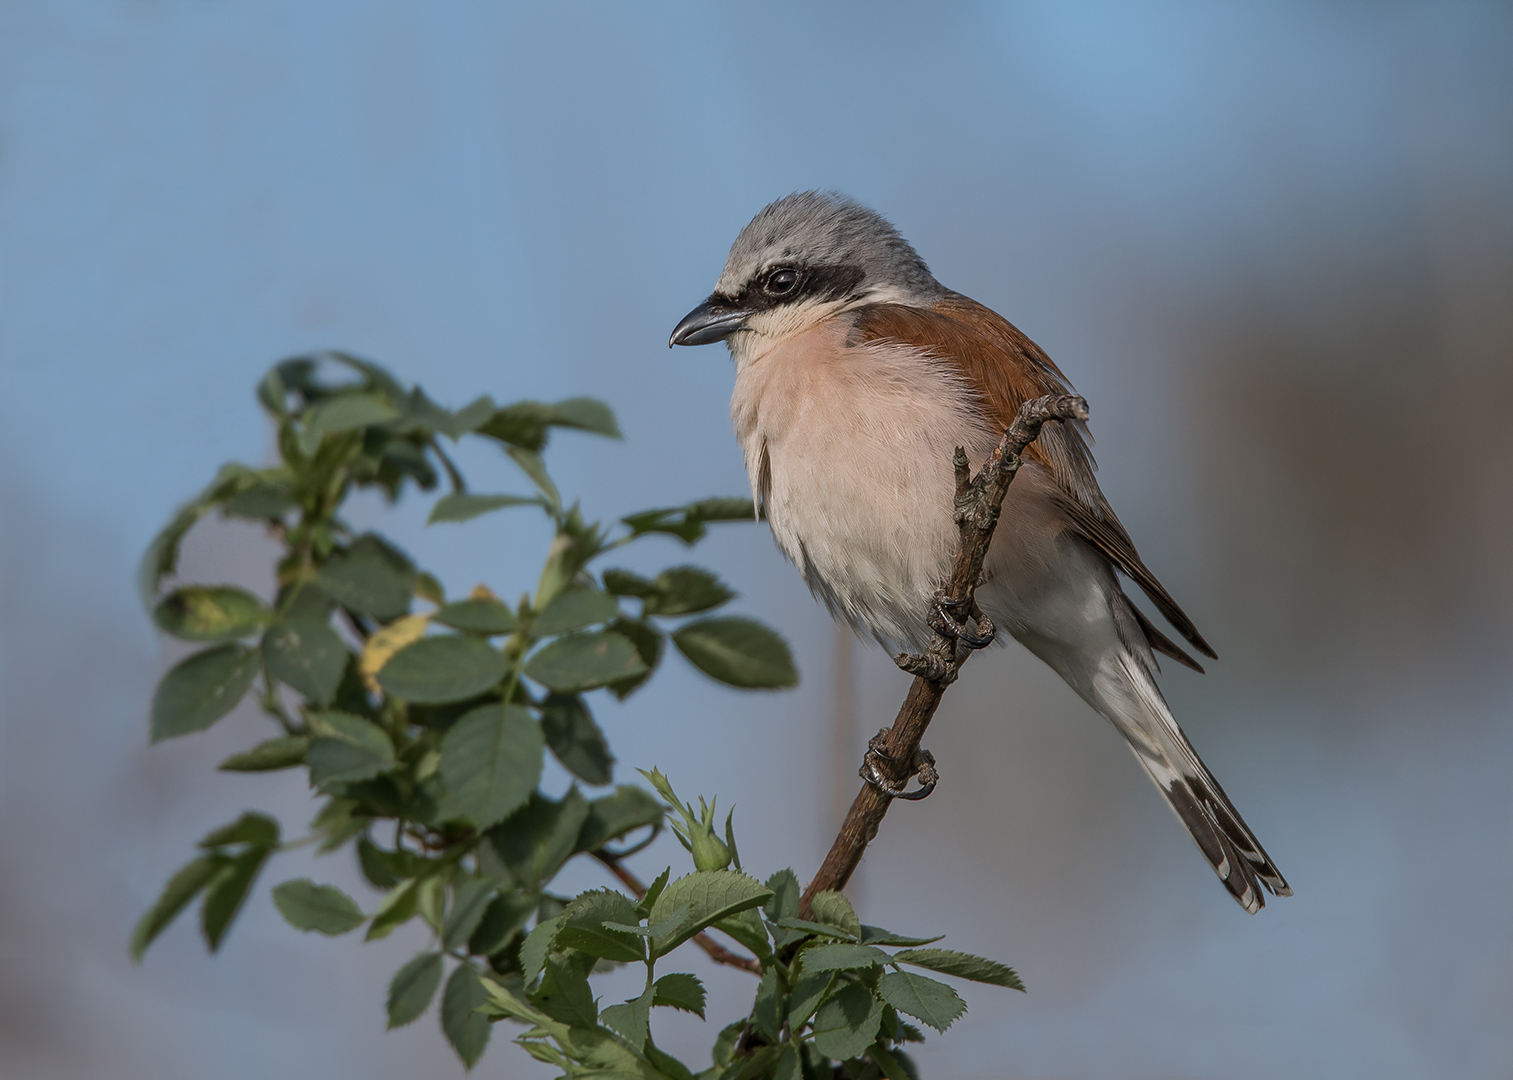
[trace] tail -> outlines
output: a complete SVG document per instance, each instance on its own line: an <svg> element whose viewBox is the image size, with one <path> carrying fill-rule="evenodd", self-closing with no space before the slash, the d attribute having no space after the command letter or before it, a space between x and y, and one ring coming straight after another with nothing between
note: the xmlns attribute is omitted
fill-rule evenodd
<svg viewBox="0 0 1513 1080"><path fill-rule="evenodd" d="M1128 741L1133 752L1186 828L1229 893L1249 913L1254 914L1266 905L1263 888L1277 896L1291 896L1293 891L1182 732L1145 666L1126 652L1118 661L1124 684L1116 694L1101 693L1110 718Z"/></svg>

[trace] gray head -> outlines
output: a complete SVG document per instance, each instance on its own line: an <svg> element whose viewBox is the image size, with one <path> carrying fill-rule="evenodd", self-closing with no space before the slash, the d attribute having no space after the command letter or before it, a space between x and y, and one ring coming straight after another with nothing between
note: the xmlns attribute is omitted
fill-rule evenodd
<svg viewBox="0 0 1513 1080"><path fill-rule="evenodd" d="M669 344L703 344L726 339L740 331L780 335L797 331L839 311L869 303L896 302L925 306L946 293L909 243L878 213L839 194L810 191L792 194L765 207L738 235L712 295L676 327Z"/></svg>

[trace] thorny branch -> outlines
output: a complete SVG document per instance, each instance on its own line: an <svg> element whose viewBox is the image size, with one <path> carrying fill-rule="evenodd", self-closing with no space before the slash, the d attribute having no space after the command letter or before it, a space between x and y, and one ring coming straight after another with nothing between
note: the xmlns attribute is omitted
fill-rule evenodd
<svg viewBox="0 0 1513 1080"><path fill-rule="evenodd" d="M992 627L976 608L975 593L1006 492L1021 464L1020 455L1049 420L1087 420L1087 402L1079 396L1046 396L1026 402L977 476L972 479L965 451L957 447L954 460L956 484L954 508L961 544L950 575L939 595L941 610L961 614L957 627L943 626L952 619L930 620L936 634L924 654L899 654L894 662L916 676L893 724L872 740L860 774L871 778L858 793L825 860L801 897L801 915L810 918L812 897L823 891L843 888L862 857L894 797L922 797L919 792L902 795L909 778L919 773L923 794L934 788L934 759L919 746L945 691L972 650L960 639L974 632L991 637Z"/></svg>

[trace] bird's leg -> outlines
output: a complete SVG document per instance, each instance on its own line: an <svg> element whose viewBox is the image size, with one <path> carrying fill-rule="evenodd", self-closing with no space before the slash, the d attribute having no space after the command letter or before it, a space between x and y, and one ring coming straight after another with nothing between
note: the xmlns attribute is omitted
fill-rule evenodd
<svg viewBox="0 0 1513 1080"><path fill-rule="evenodd" d="M891 798L899 798L912 801L923 799L932 793L940 780L933 755L927 750L921 748L916 751L911 767L903 783L895 782L877 767L879 762L891 762L895 760L883 750L890 730L885 728L870 740L859 774L864 781ZM904 791L908 776L918 775L922 787L912 792Z"/></svg>
<svg viewBox="0 0 1513 1080"><path fill-rule="evenodd" d="M935 593L928 618L929 626L944 637L956 640L971 649L981 649L992 643L996 634L996 627L986 615L978 611L976 634L964 622L959 620L947 609L956 609L971 602L967 600L950 600L942 590Z"/></svg>

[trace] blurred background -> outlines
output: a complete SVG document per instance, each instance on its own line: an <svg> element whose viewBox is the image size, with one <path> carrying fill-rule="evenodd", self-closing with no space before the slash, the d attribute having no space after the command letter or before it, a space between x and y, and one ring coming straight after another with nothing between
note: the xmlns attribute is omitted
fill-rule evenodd
<svg viewBox="0 0 1513 1080"><path fill-rule="evenodd" d="M1513 1074L1513 559L1513 14L1505 4L685 5L7 0L0 8L0 960L0 1074L20 1078L461 1077L433 1017L384 1035L382 1002L389 975L422 944L414 928L377 945L299 936L272 909L267 885L309 872L371 899L347 862L282 856L214 958L186 916L134 968L125 951L131 926L207 828L257 807L299 834L313 805L297 777L215 774L214 763L265 734L248 709L203 734L147 749L147 704L157 676L181 654L155 634L133 595L134 564L155 530L224 460L267 461L270 435L251 394L267 364L299 351L336 346L377 358L445 403L595 395L616 407L625 442L558 435L547 462L594 517L747 489L726 409L733 374L723 348L667 350L669 328L709 291L735 233L765 202L799 188L839 188L888 214L946 283L1002 311L1048 350L1092 403L1103 485L1147 559L1222 655L1205 678L1173 667L1164 684L1176 714L1298 892L1249 919L1228 898L1108 726L1016 645L973 662L929 732L945 780L930 801L895 807L851 891L863 919L1014 963L1030 993L967 986L970 1013L918 1055L930 1077L1505 1077ZM627 706L595 702L626 777L658 764L681 790L733 801L747 866L813 873L853 792L864 739L890 720L907 681L874 648L840 638L759 526L725 526L698 552L794 643L805 684L783 696L728 692L676 661ZM523 514L424 529L426 499L358 508L458 590L483 580L508 596L536 573L543 535ZM254 529L207 523L189 541L183 575L268 588L270 546ZM698 960L719 1017L744 1008L748 977ZM546 1076L498 1030L477 1076ZM665 1044L702 1058L718 1027L679 1015L658 1029ZM521 481L501 455L478 451L464 461L479 490L514 490ZM682 853L662 842L636 862L648 877ZM670 541L642 556L648 570L685 558ZM586 865L566 885L608 884Z"/></svg>

